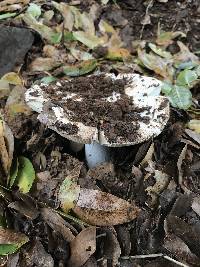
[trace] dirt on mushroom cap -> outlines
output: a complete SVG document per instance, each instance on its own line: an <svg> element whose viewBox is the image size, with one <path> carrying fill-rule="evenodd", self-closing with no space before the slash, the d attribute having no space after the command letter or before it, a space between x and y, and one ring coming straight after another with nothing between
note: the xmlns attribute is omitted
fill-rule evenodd
<svg viewBox="0 0 200 267"><path fill-rule="evenodd" d="M26 100L29 106L34 110L40 113L38 117L40 121L66 138L76 142L89 143L96 141L107 146L122 146L140 143L148 139L161 133L169 118L169 102L166 97L160 96L161 86L162 82L154 78L143 76L133 73L115 75L107 73L103 73L84 77L80 77L68 80L61 80L50 85L42 84L40 86L35 85L26 92Z"/></svg>

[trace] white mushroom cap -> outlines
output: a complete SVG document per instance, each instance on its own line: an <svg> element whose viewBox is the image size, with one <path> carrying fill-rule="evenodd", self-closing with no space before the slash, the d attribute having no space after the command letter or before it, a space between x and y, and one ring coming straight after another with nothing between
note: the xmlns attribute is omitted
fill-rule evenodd
<svg viewBox="0 0 200 267"><path fill-rule="evenodd" d="M138 75L140 74L121 74L117 76L113 74L106 74L106 76L114 80L121 79L126 79L127 83L124 88L124 92L131 100L136 108L141 109L140 118L145 118L149 121L147 123L142 119L137 121L138 126L134 131L132 138L122 136L118 136L113 139L108 137L107 131L109 131L109 125L107 130L98 127L85 125L82 121L76 121L72 120L73 112L65 109L60 105L54 103L49 95L43 90L44 86L35 85L28 89L25 95L26 102L33 110L39 113L38 119L50 128L58 133L62 136L70 140L81 143L91 143L95 141L103 145L110 146L124 146L137 144L156 136L160 134L165 126L169 118L169 102L167 98L160 95L162 82L154 78ZM68 99L73 98L73 101L80 102L85 100L77 93L67 92L67 97L65 93L65 98ZM120 97L120 93L114 92L108 97L104 98L105 101L115 103ZM56 94L62 93L59 89L62 85L58 82L56 85ZM126 123L130 125L135 123L134 121Z"/></svg>

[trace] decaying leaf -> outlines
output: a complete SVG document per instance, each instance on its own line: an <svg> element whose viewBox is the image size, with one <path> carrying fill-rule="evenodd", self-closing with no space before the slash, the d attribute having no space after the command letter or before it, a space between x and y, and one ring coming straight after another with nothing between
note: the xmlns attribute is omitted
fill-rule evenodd
<svg viewBox="0 0 200 267"><path fill-rule="evenodd" d="M75 21L73 12L71 11L73 10L72 7L63 2L59 3L58 3L54 1L52 1L53 6L59 11L60 11L63 16L64 20L64 25L65 29L69 29L67 30L72 31L74 24Z"/></svg>
<svg viewBox="0 0 200 267"><path fill-rule="evenodd" d="M0 120L0 160L4 171L7 176L9 173L12 162L14 149L14 138L12 133L10 129L5 122L1 119Z"/></svg>
<svg viewBox="0 0 200 267"><path fill-rule="evenodd" d="M10 11L19 10L23 8L25 6L31 1L29 0L3 0L2 2L1 0L0 11L0 12L5 11Z"/></svg>
<svg viewBox="0 0 200 267"><path fill-rule="evenodd" d="M161 31L163 32L159 32L157 37L156 42L158 45L162 45L167 47L168 45L172 44L173 41L172 40L177 37L179 36L183 37L187 37L186 36L183 32L179 31L173 32L169 32Z"/></svg>
<svg viewBox="0 0 200 267"><path fill-rule="evenodd" d="M58 197L61 203L62 210L67 213L74 207L78 198L80 191L80 186L78 185L76 180L70 177L67 177L62 183L59 190L59 194Z"/></svg>
<svg viewBox="0 0 200 267"><path fill-rule="evenodd" d="M118 240L116 231L115 231L114 227L110 226L112 227L104 227L103 230L106 234L104 241L104 250L105 258L108 260L112 260L113 266L117 266L119 263L119 259L121 254L121 250L120 245Z"/></svg>
<svg viewBox="0 0 200 267"><path fill-rule="evenodd" d="M168 232L166 233L166 237L164 240L164 247L178 259L181 263L194 265L196 266L200 266L199 259L196 255L192 253L188 246L178 237L172 233Z"/></svg>
<svg viewBox="0 0 200 267"><path fill-rule="evenodd" d="M199 134L200 134L200 120L193 119L189 121L187 125L188 127L189 128Z"/></svg>
<svg viewBox="0 0 200 267"><path fill-rule="evenodd" d="M22 156L18 158L19 164L18 171L16 179L18 185L21 192L24 193L24 194L29 192L35 179L35 171L30 160L29 159Z"/></svg>
<svg viewBox="0 0 200 267"><path fill-rule="evenodd" d="M155 53L162 57L167 58L168 58L168 59L172 57L171 53L164 50L163 50L154 44L153 43L149 43L148 45L154 53Z"/></svg>
<svg viewBox="0 0 200 267"><path fill-rule="evenodd" d="M147 68L154 71L157 75L158 74L168 80L172 81L173 79L173 75L174 71L172 65L172 60L170 59L163 58L155 54L151 53L147 53L144 51L140 49L138 49L138 57L142 64Z"/></svg>
<svg viewBox="0 0 200 267"><path fill-rule="evenodd" d="M153 208L155 205L157 201L159 194L168 186L169 182L169 176L161 171L157 170L155 170L154 179L155 177L155 184L152 186L147 187L146 190L149 196L150 194L151 198L151 203L150 201L149 206Z"/></svg>
<svg viewBox="0 0 200 267"><path fill-rule="evenodd" d="M44 208L41 210L41 214L43 218L50 227L55 231L60 233L67 242L71 242L75 237L75 235L71 232L77 233L76 229L68 223L57 213L53 210L49 208Z"/></svg>
<svg viewBox="0 0 200 267"><path fill-rule="evenodd" d="M24 98L25 88L22 86L15 86L15 87L10 94L7 100L5 109L6 111L6 119L9 120L9 118L13 117L18 115L18 113L23 113L27 115L30 115L32 112L30 108L25 104Z"/></svg>
<svg viewBox="0 0 200 267"><path fill-rule="evenodd" d="M62 33L61 32L57 32L53 29L39 22L32 16L28 13L25 13L22 18L23 18L24 22L31 28L38 32L42 37L51 43L59 43L61 39L62 35Z"/></svg>
<svg viewBox="0 0 200 267"><path fill-rule="evenodd" d="M90 224L94 225L98 225L107 226L125 223L130 221L136 218L140 210L134 203L130 203L122 199L108 193L96 190L85 189L81 189L77 203L73 210L80 219Z"/></svg>
<svg viewBox="0 0 200 267"><path fill-rule="evenodd" d="M103 37L98 37L95 35L90 34L92 33L81 31L77 31L73 32L73 34L74 38L85 45L89 48L93 49L98 46L103 45L105 42L105 38Z"/></svg>
<svg viewBox="0 0 200 267"><path fill-rule="evenodd" d="M70 266L77 267L81 267L90 257L96 250L96 228L94 227L88 227L80 232L76 237L75 239L74 239L70 242L71 254L68 264Z"/></svg>
<svg viewBox="0 0 200 267"><path fill-rule="evenodd" d="M29 67L30 69L30 71L48 71L61 65L61 62L56 60L53 58L47 58L39 57L32 61L32 62Z"/></svg>
<svg viewBox="0 0 200 267"><path fill-rule="evenodd" d="M183 63L184 62L191 62L199 64L199 59L195 54L191 52L187 46L182 43L183 42L178 41L177 43L180 49L180 51L176 54L174 56L174 60L177 62Z"/></svg>
<svg viewBox="0 0 200 267"><path fill-rule="evenodd" d="M89 60L86 60L76 64L72 65L66 65L62 67L61 66L62 71L65 75L73 77L78 76L79 76L92 72L97 66L97 61L93 59Z"/></svg>
<svg viewBox="0 0 200 267"><path fill-rule="evenodd" d="M13 85L21 85L23 84L22 80L18 74L14 72L8 72L10 73L6 73L1 79L1 80L6 81L10 84Z"/></svg>
<svg viewBox="0 0 200 267"><path fill-rule="evenodd" d="M177 162L177 166L179 174L178 179L179 184L181 187L185 187L183 185L183 176L182 165L183 161L185 158L187 150L187 143L182 150Z"/></svg>
<svg viewBox="0 0 200 267"><path fill-rule="evenodd" d="M127 49L121 48L114 48L110 47L112 48L108 48L108 51L105 57L106 58L112 60L116 60L120 61L126 59L130 57L130 53Z"/></svg>
<svg viewBox="0 0 200 267"><path fill-rule="evenodd" d="M28 242L29 239L28 238L25 234L15 232L12 230L8 229L4 229L0 227L0 255L6 255L11 254L18 250L21 246Z"/></svg>

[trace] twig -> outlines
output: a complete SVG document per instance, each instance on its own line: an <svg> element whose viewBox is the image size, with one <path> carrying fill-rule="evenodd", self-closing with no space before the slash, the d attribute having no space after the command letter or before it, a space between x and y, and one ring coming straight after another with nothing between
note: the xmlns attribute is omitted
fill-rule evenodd
<svg viewBox="0 0 200 267"><path fill-rule="evenodd" d="M189 265L187 265L176 260L175 260L168 256L163 256L163 258L177 264L178 265L182 267L189 267Z"/></svg>
<svg viewBox="0 0 200 267"><path fill-rule="evenodd" d="M145 15L144 19L148 17L146 16L150 16L148 15L149 9L149 8L153 6L153 4L154 0L150 0L147 6L145 13ZM142 35L143 35L144 28L146 24L144 24L146 23L142 24L142 28L140 34L140 41L142 39Z"/></svg>

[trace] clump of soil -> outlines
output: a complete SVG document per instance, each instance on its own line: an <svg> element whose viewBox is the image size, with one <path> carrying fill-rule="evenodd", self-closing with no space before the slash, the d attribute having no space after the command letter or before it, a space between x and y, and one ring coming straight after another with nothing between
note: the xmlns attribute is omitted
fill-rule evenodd
<svg viewBox="0 0 200 267"><path fill-rule="evenodd" d="M81 122L87 126L92 126L104 131L109 141L116 141L117 136L121 136L128 140L132 141L137 137L133 134L139 129L139 121L143 121L145 123L149 124L149 118L146 116L141 116L141 112L148 111L148 108L139 108L133 104L133 99L128 97L125 93L125 87L129 81L125 78L115 80L104 75L94 75L87 77L79 77L69 81L61 81L61 86L60 87L54 84L42 88L50 98L53 105L62 107L66 112L72 122ZM76 95L69 98L69 94L75 93ZM106 98L112 98L110 103ZM78 98L83 100L77 101Z"/></svg>

